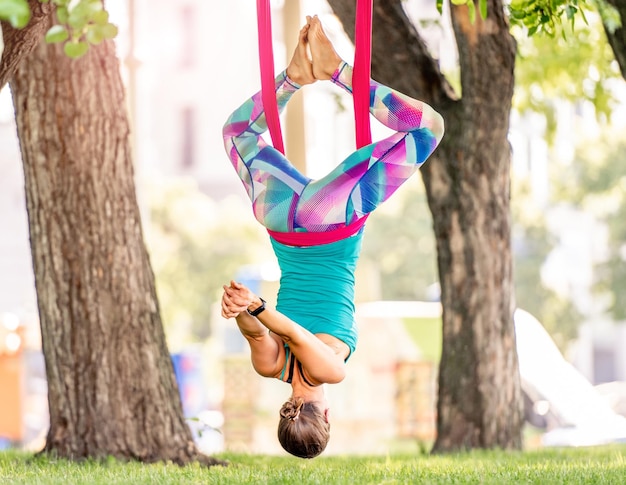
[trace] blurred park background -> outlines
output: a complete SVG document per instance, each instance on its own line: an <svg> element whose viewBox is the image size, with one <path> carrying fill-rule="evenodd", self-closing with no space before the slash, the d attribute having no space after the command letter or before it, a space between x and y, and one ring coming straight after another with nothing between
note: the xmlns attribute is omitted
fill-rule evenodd
<svg viewBox="0 0 626 485"><path fill-rule="evenodd" d="M250 0L230 0L226 2L149 0L108 0L107 7L120 30L116 40L133 126L137 189L164 322L185 412L201 449L211 454L223 450L280 453L275 434L279 406L289 395L288 385L256 376L250 364L246 346L234 323L219 316L220 286L235 277L271 301L277 289L278 271L266 233L254 220L245 193L224 152L220 129L230 112L259 89L256 12ZM593 16L557 43L518 35L515 107L511 118L513 241L516 287L518 342L527 424L525 447L593 444L626 440L626 352L626 302L620 297L626 289L626 176L626 87L614 62L606 62L608 47L598 18ZM328 387L334 426L328 453L382 453L432 442L435 431L436 376L441 350L441 312L432 221L421 180L417 175L369 220L357 277L357 312L361 340L344 383ZM0 92L0 447L19 446L40 449L47 430L47 397L23 187L23 175L9 87ZM352 100L326 82L304 91L282 121L289 153L313 177L321 176L353 149ZM305 14L318 14L343 57L352 60L351 44L324 0L272 1L277 72L286 64ZM449 26L430 0L409 0L404 8L420 25L443 69L454 78L455 50ZM579 69L587 69L586 83L580 82ZM375 139L384 132L373 126ZM559 76L548 75L558 67Z"/></svg>

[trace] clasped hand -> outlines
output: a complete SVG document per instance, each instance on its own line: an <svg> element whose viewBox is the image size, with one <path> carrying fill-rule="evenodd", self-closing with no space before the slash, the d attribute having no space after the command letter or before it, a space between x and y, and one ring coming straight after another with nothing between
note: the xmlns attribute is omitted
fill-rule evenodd
<svg viewBox="0 0 626 485"><path fill-rule="evenodd" d="M224 292L222 298L222 316L225 318L235 318L242 312L246 311L248 307L253 301L255 297L254 293L244 285L231 280L230 286L223 285Z"/></svg>

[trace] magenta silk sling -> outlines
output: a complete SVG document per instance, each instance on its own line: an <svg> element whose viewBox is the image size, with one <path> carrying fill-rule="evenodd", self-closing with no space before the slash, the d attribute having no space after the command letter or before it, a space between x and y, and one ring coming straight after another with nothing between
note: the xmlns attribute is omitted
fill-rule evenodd
<svg viewBox="0 0 626 485"><path fill-rule="evenodd" d="M355 124L356 142L357 149L367 145L371 143L371 132L369 114L370 98L369 89L371 73L371 54L372 10L373 0L356 0L355 43L355 52L353 82L353 97ZM276 97L274 89L275 85L274 81L275 77L273 51L270 0L257 0L258 42L263 106L268 127L274 148L285 154Z"/></svg>

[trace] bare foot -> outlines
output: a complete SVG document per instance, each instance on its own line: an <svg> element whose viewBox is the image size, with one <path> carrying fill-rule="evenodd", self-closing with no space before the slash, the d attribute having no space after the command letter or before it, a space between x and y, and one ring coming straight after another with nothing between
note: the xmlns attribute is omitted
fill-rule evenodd
<svg viewBox="0 0 626 485"><path fill-rule="evenodd" d="M310 25L307 23L300 31L297 45L292 58L287 68L287 74L291 80L301 85L311 84L317 81L313 74L311 59L309 59L307 45L308 47L308 33L310 29Z"/></svg>
<svg viewBox="0 0 626 485"><path fill-rule="evenodd" d="M335 50L332 44L326 35L319 19L317 16L311 17L307 15L307 21L309 25L308 39L312 56L313 74L316 79L321 80L326 80L330 79L340 64L342 60Z"/></svg>

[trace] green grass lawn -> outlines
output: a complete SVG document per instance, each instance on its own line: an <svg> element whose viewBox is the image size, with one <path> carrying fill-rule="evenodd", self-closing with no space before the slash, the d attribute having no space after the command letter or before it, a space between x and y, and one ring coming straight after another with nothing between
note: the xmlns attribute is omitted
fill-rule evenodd
<svg viewBox="0 0 626 485"><path fill-rule="evenodd" d="M445 456L429 456L425 455L376 457L321 457L310 461L293 458L228 454L218 456L231 464L227 467L202 468L196 465L184 467L168 464L156 464L122 463L112 460L77 463L38 457L18 452L0 452L0 484L107 484L246 484L440 484L585 484L620 485L626 483L626 446L605 447L580 449L530 451L522 453L510 453L498 451L464 453Z"/></svg>

